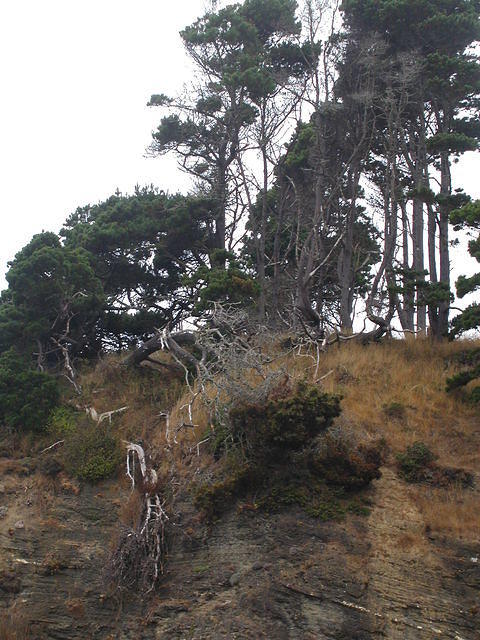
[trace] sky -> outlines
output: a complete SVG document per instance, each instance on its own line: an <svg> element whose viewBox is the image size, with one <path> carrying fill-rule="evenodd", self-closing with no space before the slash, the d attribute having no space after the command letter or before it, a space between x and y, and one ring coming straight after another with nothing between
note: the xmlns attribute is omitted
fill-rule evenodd
<svg viewBox="0 0 480 640"><path fill-rule="evenodd" d="M7 0L0 5L0 78L2 98L0 102L0 288L5 287L4 274L9 260L37 233L43 230L59 231L65 218L78 207L103 200L116 191L132 192L136 184L151 184L172 192L186 188L187 181L172 158L146 158L146 149L160 118L159 110L145 106L152 93L175 94L192 75L178 32L202 14L207 4L205 0L179 0L170 4L162 0L27 0ZM463 186L472 197L480 197L480 154L469 153L454 168L455 186ZM476 263L467 256L464 247L454 253L454 273L473 272Z"/></svg>
<svg viewBox="0 0 480 640"><path fill-rule="evenodd" d="M131 192L136 184L154 184L171 192L180 189L186 182L173 159L145 158L145 150L160 119L159 110L145 106L152 93L175 93L191 75L178 31L204 12L204 0L180 0L171 4L161 0L25 0L8 0L0 4L0 82L2 98L0 104L0 276L2 287L6 265L34 234L44 230L58 231L66 217L79 206L104 200L118 188L121 192Z"/></svg>

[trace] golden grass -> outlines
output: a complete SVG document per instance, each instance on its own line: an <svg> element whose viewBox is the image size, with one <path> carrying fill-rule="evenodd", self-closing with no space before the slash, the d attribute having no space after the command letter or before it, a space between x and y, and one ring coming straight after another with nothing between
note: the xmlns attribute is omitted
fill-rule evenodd
<svg viewBox="0 0 480 640"><path fill-rule="evenodd" d="M479 344L465 341L453 343L434 343L428 340L394 341L366 346L350 343L332 347L327 353L321 353L317 368L316 357L297 350L286 355L278 355L269 368L285 370L293 378L313 381L323 378L319 383L326 392L340 394L342 398L342 419L370 436L384 438L394 453L401 451L416 441L423 440L439 457L439 462L448 465L463 465L474 471L480 460L479 447L472 447L472 441L478 433L477 410L460 401L454 396L445 392L446 379L457 370L451 359L455 354ZM193 422L198 425L195 431L182 431L176 438L192 443L208 429L211 417L199 397L193 404ZM171 412L171 425L190 422L185 405L189 402L189 393L184 393ZM254 380L258 374L254 372L246 372L245 377ZM399 409L400 416L388 408L392 407Z"/></svg>
<svg viewBox="0 0 480 640"><path fill-rule="evenodd" d="M445 392L446 379L459 370L454 357L463 351L480 347L480 341L466 341L435 343L425 339L398 340L364 346L351 342L333 346L325 353L308 353L304 347L283 354L277 343L269 343L263 350L273 358L267 369L286 372L290 378L319 384L324 391L342 395L342 415L338 420L361 440L382 438L391 454L387 464L395 465L395 455L416 441L423 441L438 457L438 463L445 466L460 467L477 474L480 468L480 423L477 409L463 402L457 396ZM145 439L160 471L166 473L174 463L176 480L188 484L201 469L215 470L215 464L210 455L204 455L206 445L201 445L197 456L197 444L210 429L212 418L208 408L199 396L193 401L191 417L187 406L192 399L181 376L145 368L140 371L119 366L118 357L108 357L92 371L83 372L82 381L85 402L94 406L98 412L129 406L129 410L113 418L113 428L124 439ZM421 488L415 499L428 527L446 534L468 538L479 534L479 517L475 504L475 494L469 491ZM136 512L133 498L121 518L126 522L135 520ZM255 385L259 379L257 371L242 372L242 381ZM166 420L159 413L170 412L170 439L166 442ZM414 541L405 539L404 547L415 546Z"/></svg>
<svg viewBox="0 0 480 640"><path fill-rule="evenodd" d="M11 607L10 609L5 611L0 614L0 640L27 640L31 638L29 629L29 625L26 618L26 612L18 607Z"/></svg>
<svg viewBox="0 0 480 640"><path fill-rule="evenodd" d="M416 503L423 516L427 529L433 533L444 535L468 542L477 542L480 538L480 522L479 497L478 492L460 489L439 489L419 487L413 492Z"/></svg>

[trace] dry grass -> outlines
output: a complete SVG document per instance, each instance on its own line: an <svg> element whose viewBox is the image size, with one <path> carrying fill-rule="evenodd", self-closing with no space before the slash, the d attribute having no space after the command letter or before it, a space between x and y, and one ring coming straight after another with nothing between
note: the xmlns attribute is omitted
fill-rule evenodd
<svg viewBox="0 0 480 640"><path fill-rule="evenodd" d="M342 411L339 421L363 441L382 438L391 454L389 464L394 464L396 454L417 441L423 441L438 457L438 463L445 466L460 467L477 474L480 468L480 431L477 411L453 395L445 392L446 379L456 371L455 357L460 352L480 346L479 342L434 343L427 340L399 340L364 346L351 342L331 347L327 353L313 354L298 348L287 353L271 343L263 348L273 359L268 369L286 371L291 378L313 382L320 385L324 391L342 395ZM82 380L85 401L101 412L128 405L130 410L113 417L113 428L124 439L142 439L147 442L161 474L175 465L176 481L187 484L200 469L214 471L215 466L210 455L202 455L206 448L201 444L197 457L197 443L204 438L210 427L212 418L200 396L193 401L191 418L187 407L191 397L181 377L146 367L140 371L119 366L118 357L109 357L93 370L84 372ZM474 508L474 494L469 492L447 492L444 488L427 494L425 489L419 495L417 504L431 530L442 530L450 535L470 537L479 532L479 519ZM122 510L121 518L126 524L133 523L137 515L138 504L134 493ZM170 446L166 447L166 423L160 413L170 411ZM259 379L256 371L245 371L245 379L253 384ZM414 541L404 540L404 546L414 545Z"/></svg>
<svg viewBox="0 0 480 640"><path fill-rule="evenodd" d="M480 538L480 525L479 494L473 491L458 489L451 489L447 490L419 487L414 492L414 499L423 516L427 530L433 533L442 535L468 542L477 542Z"/></svg>
<svg viewBox="0 0 480 640"><path fill-rule="evenodd" d="M319 383L325 391L342 395L343 419L371 436L384 438L393 452L402 451L415 441L422 440L439 456L439 463L447 465L461 465L474 470L480 460L478 448L472 447L472 439L479 435L475 409L463 403L445 391L445 380L456 371L451 359L457 352L474 347L476 343L462 342L437 344L426 340L407 341L393 341L365 347L351 342L332 349L319 357L318 368L315 358L304 352L281 355L271 364L271 368L281 368L294 378L314 381L323 378ZM193 421L197 426L196 430L182 430L176 438L193 445L208 428L211 418L199 397L193 404ZM172 410L171 425L189 422L186 406L190 396L186 392ZM256 372L246 372L245 376L255 378Z"/></svg>
<svg viewBox="0 0 480 640"><path fill-rule="evenodd" d="M119 515L120 522L125 525L135 530L141 518L143 507L143 502L139 492L140 491L134 490L126 501L122 503Z"/></svg>
<svg viewBox="0 0 480 640"><path fill-rule="evenodd" d="M103 412L117 409L128 405L128 410L113 417L116 431L126 439L143 437L150 434L152 427L156 427L161 421L158 414L167 410L175 403L183 388L183 380L177 373L171 373L167 370L157 371L148 366L137 368L128 368L121 365L119 356L111 355L100 362L94 369L83 372L81 380L82 386L82 403L88 406L93 406L99 414Z"/></svg>
<svg viewBox="0 0 480 640"><path fill-rule="evenodd" d="M28 640L32 637L29 630L29 625L27 621L26 612L17 607L11 607L10 609L0 613L0 640Z"/></svg>

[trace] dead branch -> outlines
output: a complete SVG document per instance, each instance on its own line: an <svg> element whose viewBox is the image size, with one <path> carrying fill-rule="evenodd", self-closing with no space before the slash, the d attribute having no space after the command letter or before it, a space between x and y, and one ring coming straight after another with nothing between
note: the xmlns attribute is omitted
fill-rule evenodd
<svg viewBox="0 0 480 640"><path fill-rule="evenodd" d="M66 441L62 439L63 440L60 440L47 447L41 451L40 450L40 454L42 454L64 443Z"/></svg>

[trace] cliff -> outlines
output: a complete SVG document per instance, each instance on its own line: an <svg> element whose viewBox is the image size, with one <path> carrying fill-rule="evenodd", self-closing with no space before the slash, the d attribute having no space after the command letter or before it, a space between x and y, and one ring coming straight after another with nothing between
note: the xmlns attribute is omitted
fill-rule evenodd
<svg viewBox="0 0 480 640"><path fill-rule="evenodd" d="M328 430L362 443L375 443L381 453L380 473L361 487L327 491L318 496L295 491L265 493L265 484L230 491L222 507L209 515L199 499L202 489L229 478L223 455L215 455L205 436L209 416L197 397L192 405L192 425L179 421L189 397L179 377L151 363L139 371L122 369L113 358L82 374L83 403L100 413L128 405L128 409L104 421L108 431L123 441L140 442L159 475L159 491L169 495L168 555L164 573L154 590L120 589L108 580L109 558L118 544L120 528L138 521L138 494L125 474L124 458L112 478L95 483L75 478L61 445L45 452L53 441L53 430L38 440L5 438L0 463L0 597L2 612L0 639L47 638L63 639L250 638L357 640L373 638L475 640L480 626L480 523L478 479L480 456L480 426L477 409L458 396L445 393L445 380L460 368L465 353L479 347L473 343L446 345L395 342L365 347L347 345L311 359L297 349L282 358L291 378L307 379L325 393L341 394L342 413ZM405 454L419 441L433 457L418 463L415 477L406 473ZM282 474L291 488L295 466L290 463L268 463L270 474ZM65 405L76 400L66 391ZM170 435L162 414L168 412Z"/></svg>

